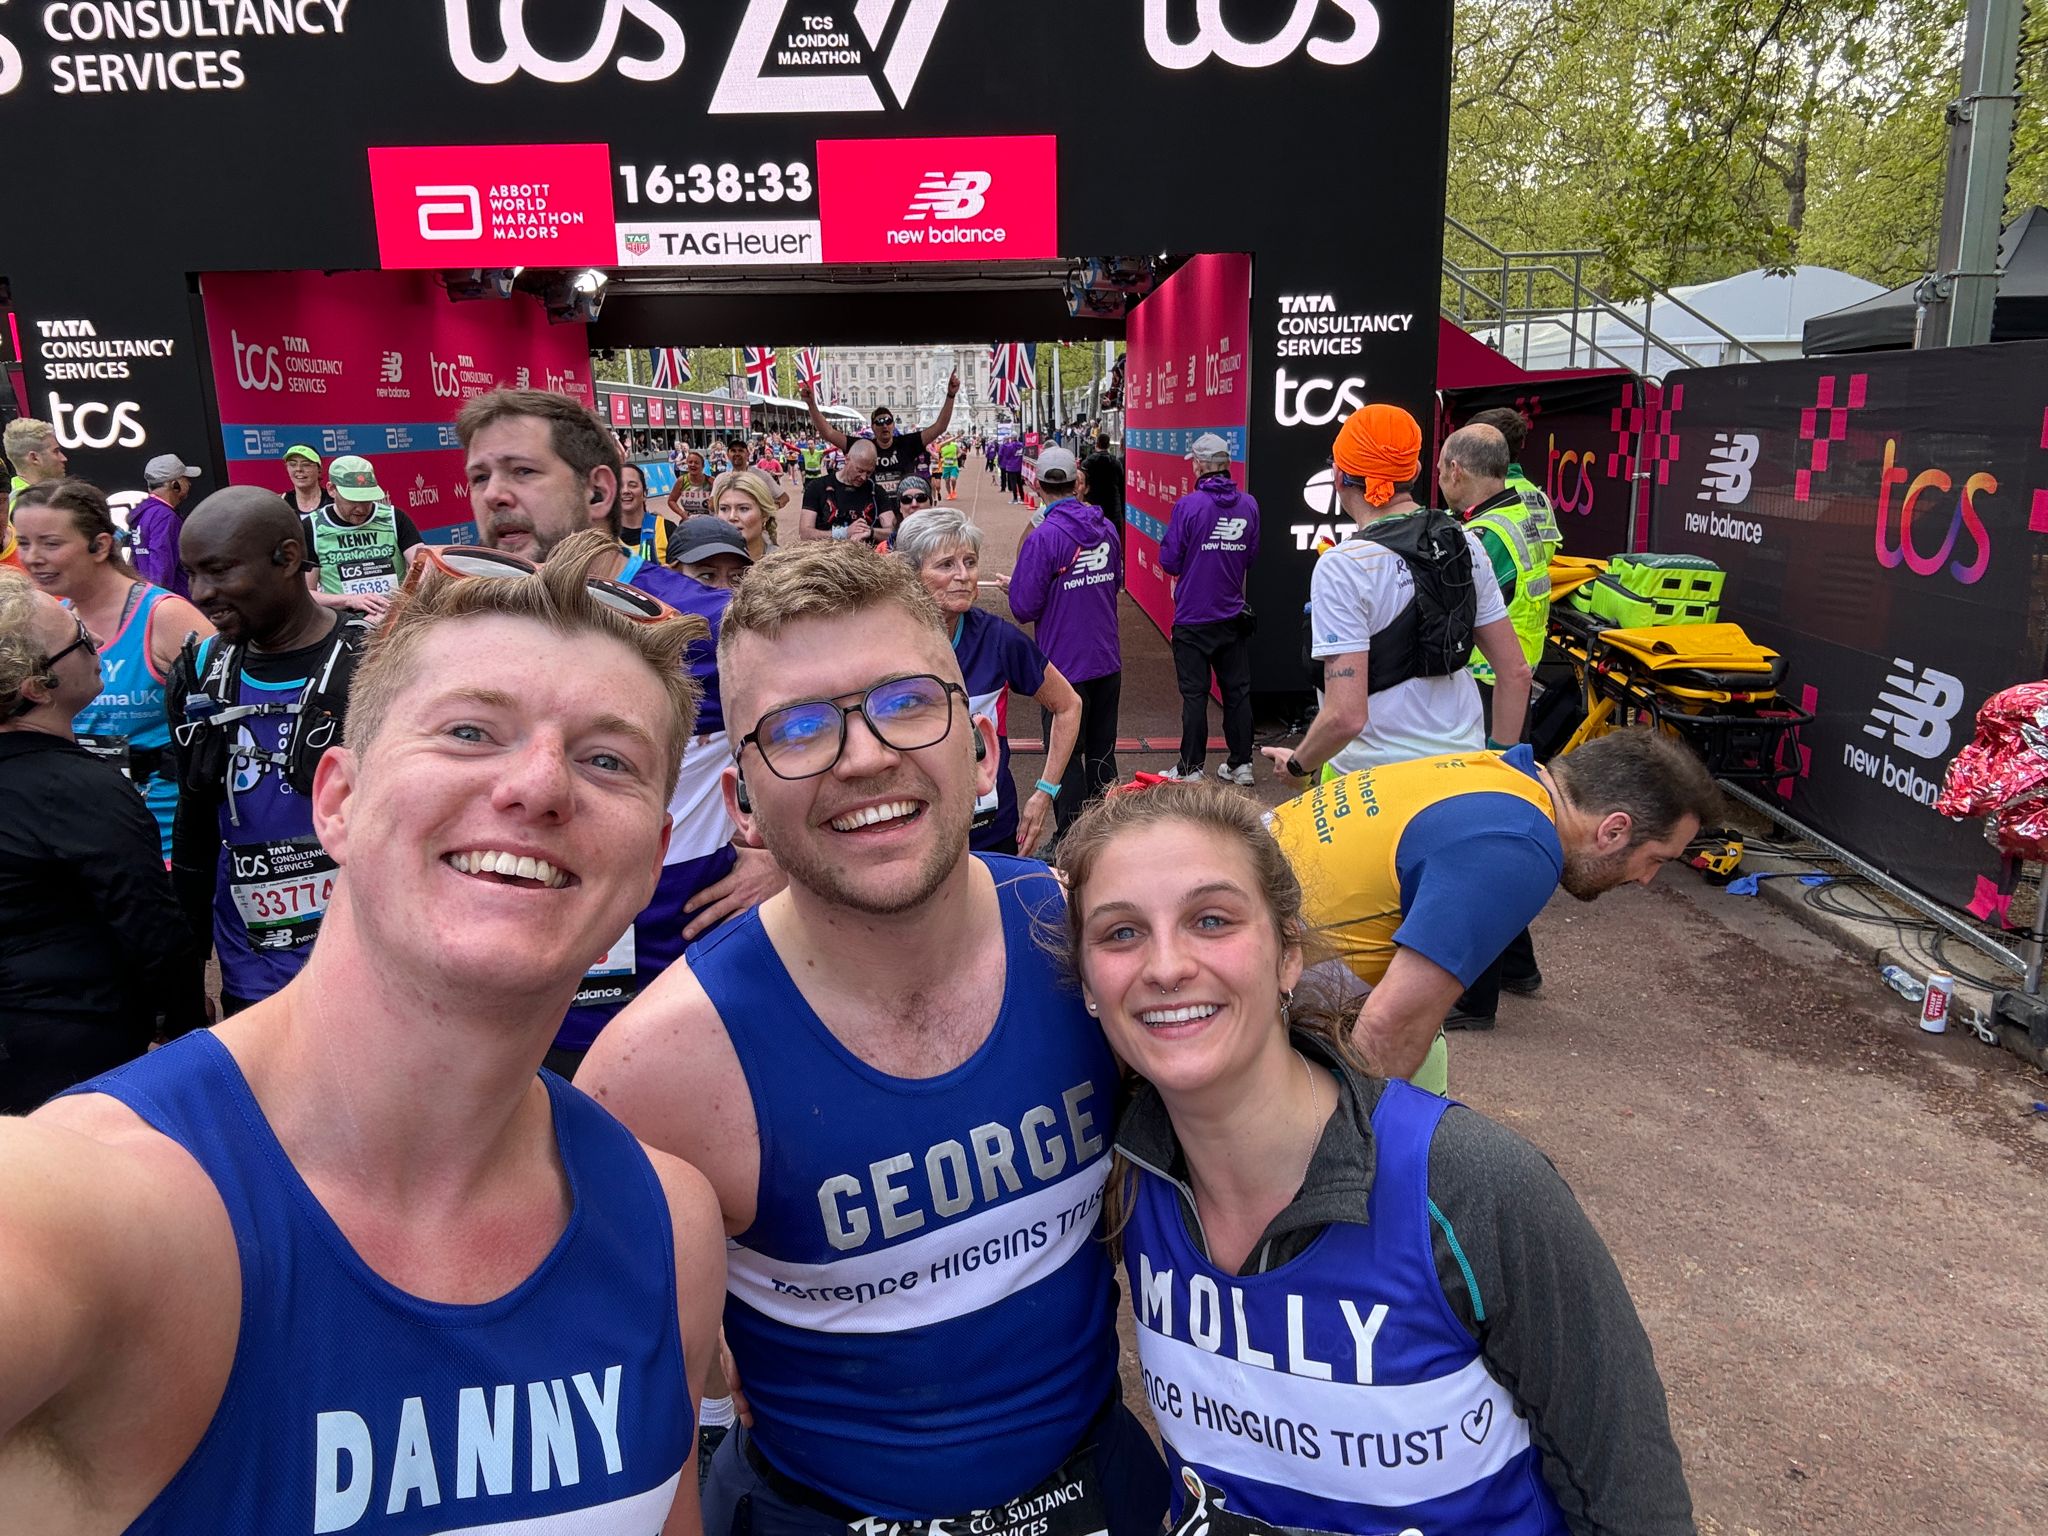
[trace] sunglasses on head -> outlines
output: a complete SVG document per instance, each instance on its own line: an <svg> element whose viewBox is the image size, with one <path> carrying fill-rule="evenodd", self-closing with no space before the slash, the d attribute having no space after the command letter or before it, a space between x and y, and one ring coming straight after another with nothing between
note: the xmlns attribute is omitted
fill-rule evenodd
<svg viewBox="0 0 2048 1536"><path fill-rule="evenodd" d="M893 426L895 421L894 415L885 414L872 417L872 425L879 427Z"/></svg>
<svg viewBox="0 0 2048 1536"><path fill-rule="evenodd" d="M444 546L421 545L421 556L408 572L400 590L409 592L419 587L424 569L431 565L439 574L456 579L483 578L523 578L539 572L540 565L516 553L472 545ZM586 577L585 588L601 606L636 622L655 623L676 616L676 610L651 595L625 583L608 578Z"/></svg>

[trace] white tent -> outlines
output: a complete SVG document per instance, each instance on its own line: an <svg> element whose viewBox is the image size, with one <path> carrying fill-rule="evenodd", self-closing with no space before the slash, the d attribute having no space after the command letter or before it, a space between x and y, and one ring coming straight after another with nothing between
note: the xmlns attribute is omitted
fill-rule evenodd
<svg viewBox="0 0 2048 1536"><path fill-rule="evenodd" d="M1767 359L1799 358L1805 320L1861 301L1883 291L1878 285L1831 268L1802 266L1783 276L1755 270L1713 282L1680 286L1649 304L1639 300L1617 306L1635 325L1611 313L1590 310L1543 319L1474 331L1476 336L1519 365L1532 370L1625 367L1655 378L1681 367L1718 365L1751 359L1713 327L1732 334ZM1657 339L1647 345L1637 326L1647 328Z"/></svg>

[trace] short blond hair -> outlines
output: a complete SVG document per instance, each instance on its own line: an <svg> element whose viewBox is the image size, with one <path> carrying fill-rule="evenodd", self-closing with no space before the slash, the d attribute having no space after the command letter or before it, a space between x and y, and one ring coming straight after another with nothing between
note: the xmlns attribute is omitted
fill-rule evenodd
<svg viewBox="0 0 2048 1536"><path fill-rule="evenodd" d="M791 620L839 618L890 606L898 609L944 638L950 637L950 623L921 581L905 562L879 553L865 545L817 542L775 552L755 564L735 591L720 628L719 661L724 668L740 634L754 634L773 641Z"/></svg>
<svg viewBox="0 0 2048 1536"><path fill-rule="evenodd" d="M22 461L29 453L41 451L45 441L55 437L54 428L47 422L35 418L21 417L8 422L0 438L0 446L18 471Z"/></svg>
<svg viewBox="0 0 2048 1536"><path fill-rule="evenodd" d="M45 647L34 631L42 595L31 579L17 569L0 566L0 719L11 719L24 698L26 685L34 680L46 687L54 684Z"/></svg>
<svg viewBox="0 0 2048 1536"><path fill-rule="evenodd" d="M662 682L668 701L665 795L672 794L685 747L693 733L701 689L684 665L689 644L708 638L708 626L697 616L674 614L656 623L637 623L594 599L585 583L598 559L617 554L617 544L594 527L566 538L536 574L514 578L451 578L428 566L420 572L419 584L399 594L372 638L351 682L344 745L361 755L380 732L399 694L419 679L415 662L424 639L435 626L468 618L500 616L533 620L567 638L594 634L614 639L634 650Z"/></svg>

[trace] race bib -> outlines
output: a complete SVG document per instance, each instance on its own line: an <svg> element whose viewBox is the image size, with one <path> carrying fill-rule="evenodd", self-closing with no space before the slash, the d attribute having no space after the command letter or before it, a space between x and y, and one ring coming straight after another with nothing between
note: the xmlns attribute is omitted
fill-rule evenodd
<svg viewBox="0 0 2048 1536"><path fill-rule="evenodd" d="M586 972L571 1006L621 1005L636 996L636 940L634 928L630 924L623 935Z"/></svg>
<svg viewBox="0 0 2048 1536"><path fill-rule="evenodd" d="M397 590L397 578L387 571L377 574L353 576L347 574L345 568L340 578L343 594L388 594Z"/></svg>
<svg viewBox="0 0 2048 1536"><path fill-rule="evenodd" d="M964 1515L924 1520L896 1520L870 1516L847 1523L849 1536L1107 1536L1109 1521L1097 1478L1092 1447L1083 1447L1035 1488L994 1509L974 1511Z"/></svg>
<svg viewBox="0 0 2048 1536"><path fill-rule="evenodd" d="M312 943L331 896L339 870L315 838L302 838L263 843L230 845L231 898L248 931L252 945L259 949L292 950Z"/></svg>

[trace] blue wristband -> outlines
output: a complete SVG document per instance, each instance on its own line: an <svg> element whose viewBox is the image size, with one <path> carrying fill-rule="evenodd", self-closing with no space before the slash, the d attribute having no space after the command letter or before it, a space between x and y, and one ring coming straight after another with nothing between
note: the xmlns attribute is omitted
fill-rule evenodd
<svg viewBox="0 0 2048 1536"><path fill-rule="evenodd" d="M1060 792L1061 786L1043 779L1038 779L1035 785L1037 790L1046 794L1056 800Z"/></svg>

